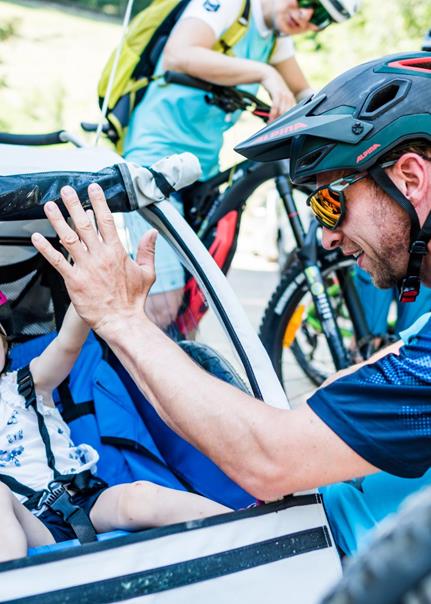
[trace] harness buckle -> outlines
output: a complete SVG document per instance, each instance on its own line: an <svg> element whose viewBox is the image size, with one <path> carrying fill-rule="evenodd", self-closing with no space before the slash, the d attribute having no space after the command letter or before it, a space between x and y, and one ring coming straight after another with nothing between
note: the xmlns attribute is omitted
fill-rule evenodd
<svg viewBox="0 0 431 604"><path fill-rule="evenodd" d="M40 511L44 507L52 507L52 505L66 490L63 484L56 481L49 482L48 489L44 489L35 508L36 510Z"/></svg>

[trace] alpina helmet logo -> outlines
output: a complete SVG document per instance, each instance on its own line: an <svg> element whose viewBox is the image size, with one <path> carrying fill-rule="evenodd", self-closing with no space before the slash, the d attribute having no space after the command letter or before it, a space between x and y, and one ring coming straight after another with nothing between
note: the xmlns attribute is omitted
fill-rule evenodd
<svg viewBox="0 0 431 604"><path fill-rule="evenodd" d="M358 156L356 160L356 163L360 163L381 146L381 144L379 144L375 143Z"/></svg>
<svg viewBox="0 0 431 604"><path fill-rule="evenodd" d="M304 123L298 122L298 123L280 128L263 135L256 139L255 143L259 143L263 142L294 132L308 126Z"/></svg>

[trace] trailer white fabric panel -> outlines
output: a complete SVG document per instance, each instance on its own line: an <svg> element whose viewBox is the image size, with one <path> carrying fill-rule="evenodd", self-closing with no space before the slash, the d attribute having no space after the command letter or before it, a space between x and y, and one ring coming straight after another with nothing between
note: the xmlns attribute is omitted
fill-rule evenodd
<svg viewBox="0 0 431 604"><path fill-rule="evenodd" d="M144 532L96 544L92 544L0 565L1 589L0 601L40 604L45 603L93 604L123 601L170 603L204 602L210 604L233 602L261 603L271 597L304 604L317 604L322 596L340 576L340 562L327 527L327 522L319 497L315 494L288 498L284 501L208 519Z"/></svg>

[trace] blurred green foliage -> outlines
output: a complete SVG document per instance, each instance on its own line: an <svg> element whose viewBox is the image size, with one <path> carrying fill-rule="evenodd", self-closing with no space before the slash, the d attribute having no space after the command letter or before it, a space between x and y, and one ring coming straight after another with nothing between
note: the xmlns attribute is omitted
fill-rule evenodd
<svg viewBox="0 0 431 604"><path fill-rule="evenodd" d="M117 16L122 16L126 10L127 0L55 0L56 4L60 3L71 6L84 8L90 10L105 14ZM133 14L135 14L143 9L150 4L151 0L135 0L133 7Z"/></svg>
<svg viewBox="0 0 431 604"><path fill-rule="evenodd" d="M408 50L420 50L423 37L426 31L431 28L431 4L429 0L422 2L414 2L410 0L363 0L361 11L357 16L344 24L332 26L317 34L307 34L296 40L299 61L315 87L324 85L329 79L353 65L378 56Z"/></svg>
<svg viewBox="0 0 431 604"><path fill-rule="evenodd" d="M128 0L0 0L0 108L0 129L29 130L40 131L65 126L71 127L83 119L97 120L98 114L96 86L101 71L110 53L116 46L120 38L120 24ZM394 52L420 49L423 36L431 26L431 0L364 0L361 12L348 22L330 27L323 32L295 37L298 60L313 87L317 89L341 72L363 61ZM151 0L134 0L134 12L143 9ZM93 12L84 12L76 8L88 9Z"/></svg>

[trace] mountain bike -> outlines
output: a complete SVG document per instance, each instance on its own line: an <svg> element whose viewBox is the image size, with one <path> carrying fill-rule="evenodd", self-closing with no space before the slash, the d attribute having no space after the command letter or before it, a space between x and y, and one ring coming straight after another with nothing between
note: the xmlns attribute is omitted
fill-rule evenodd
<svg viewBox="0 0 431 604"><path fill-rule="evenodd" d="M284 351L289 350L306 375L318 385L333 371L344 368L374 352L374 335L369 331L351 273L353 259L345 258L338 251L326 252L319 242L319 227L313 219L307 231L298 211L297 195L303 197L309 193L308 187L292 185L289 178L289 162L284 160L264 164L246 160L206 181L198 182L182 191L186 219L226 275L229 269L235 253L243 211L252 193L262 184L274 180L295 244L295 250L289 257L281 275L281 280L264 313L260 335L276 370L286 388L288 378ZM264 120L269 117L269 106L248 92L212 84L182 74L167 72L164 77L167 82L205 90L207 101L229 114L237 110L248 111ZM175 323L176 339L187 339L195 331L207 310L205 296L192 276L187 276L182 304ZM82 142L63 131L40 135L22 135L0 134L0 142L33 145L57 144L67 142L80 146ZM83 130L92 132L97 128L95 124L82 123ZM114 134L106 124L102 131L113 141Z"/></svg>

